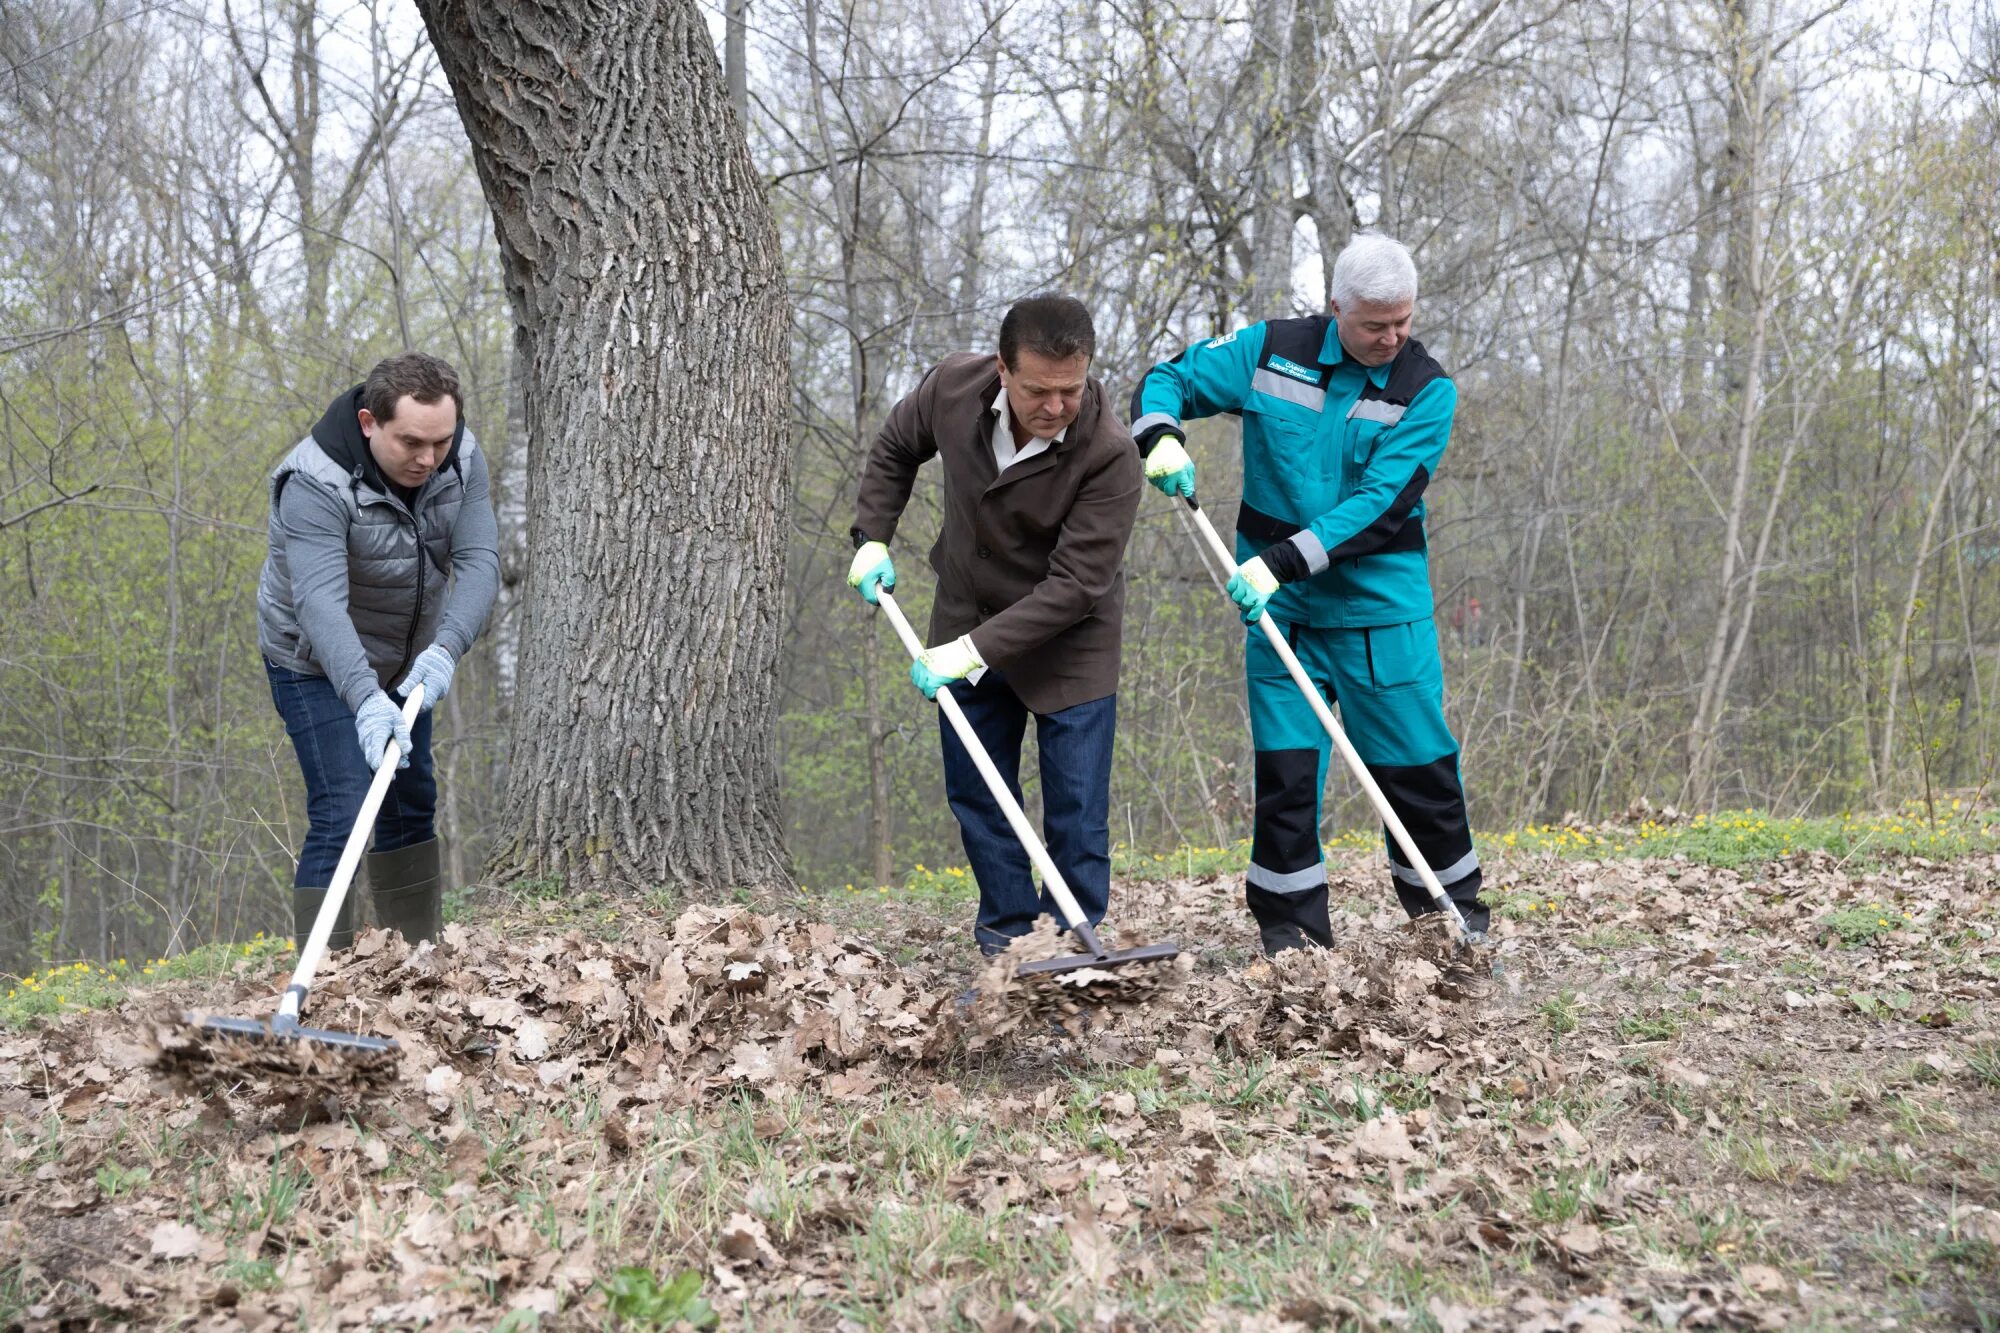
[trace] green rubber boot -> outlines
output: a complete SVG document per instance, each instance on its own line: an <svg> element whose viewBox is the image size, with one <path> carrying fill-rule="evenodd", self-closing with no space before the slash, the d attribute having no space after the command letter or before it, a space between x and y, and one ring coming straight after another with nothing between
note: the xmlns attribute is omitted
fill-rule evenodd
<svg viewBox="0 0 2000 1333"><path fill-rule="evenodd" d="M329 891L328 887L303 887L295 886L293 890L295 937L297 948L303 950ZM352 913L353 899L351 893L344 896L334 922L327 946L329 952L349 948L353 942Z"/></svg>
<svg viewBox="0 0 2000 1333"><path fill-rule="evenodd" d="M399 931L410 945L437 938L442 928L441 842L434 838L418 844L385 852L371 852L367 858L376 922L382 929Z"/></svg>

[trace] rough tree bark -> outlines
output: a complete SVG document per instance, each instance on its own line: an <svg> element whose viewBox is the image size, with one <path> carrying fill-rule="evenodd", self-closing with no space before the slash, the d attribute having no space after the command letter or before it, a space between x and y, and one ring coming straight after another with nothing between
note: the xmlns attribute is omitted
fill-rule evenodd
<svg viewBox="0 0 2000 1333"><path fill-rule="evenodd" d="M738 122L729 110L715 49L695 0L583 0L486 6L462 0L420 0L419 6L455 95L495 223L527 381L529 565L504 828L488 873L499 879L557 877L625 887L673 883L714 893L729 885L772 885L789 879L779 816L774 706L791 483L787 301L774 222Z"/></svg>

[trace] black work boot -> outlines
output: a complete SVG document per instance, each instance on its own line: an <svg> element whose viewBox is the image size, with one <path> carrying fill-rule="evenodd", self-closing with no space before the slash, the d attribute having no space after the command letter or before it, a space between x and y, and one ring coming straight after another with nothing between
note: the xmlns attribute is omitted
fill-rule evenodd
<svg viewBox="0 0 2000 1333"><path fill-rule="evenodd" d="M295 886L293 890L295 944L303 951L329 891L327 886L307 887ZM353 898L351 892L344 895L334 921L327 947L329 952L348 948L353 944L352 914Z"/></svg>
<svg viewBox="0 0 2000 1333"><path fill-rule="evenodd" d="M383 929L399 931L410 945L437 938L442 928L441 842L435 838L417 844L385 852L371 852L368 857L368 871L372 888L376 923Z"/></svg>
<svg viewBox="0 0 2000 1333"><path fill-rule="evenodd" d="M1293 948L1330 948L1332 944L1327 886L1323 883L1307 891L1295 894L1279 894L1246 885L1246 902L1258 924L1261 944L1267 958Z"/></svg>
<svg viewBox="0 0 2000 1333"><path fill-rule="evenodd" d="M1288 950L1315 947L1315 943L1297 924L1289 922L1259 923L1260 942L1265 956L1269 958Z"/></svg>

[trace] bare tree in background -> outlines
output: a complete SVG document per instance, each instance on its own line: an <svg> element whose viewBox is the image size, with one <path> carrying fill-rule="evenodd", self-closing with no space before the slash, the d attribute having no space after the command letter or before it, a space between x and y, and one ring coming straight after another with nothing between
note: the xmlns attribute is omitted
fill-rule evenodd
<svg viewBox="0 0 2000 1333"><path fill-rule="evenodd" d="M329 72L319 52L331 20L317 0L269 0L240 12L237 3L223 4L224 26L241 81L231 90L239 113L272 153L290 188L304 284L294 347L304 352L309 364L328 369L298 386L312 404L335 385L354 378L350 330L335 327L331 302L333 271L349 220L368 192L374 176L385 168L393 143L417 109L416 92L423 82L430 52L423 40L410 40L398 51L385 50L382 24L370 22L369 113L358 144L342 162L327 145L339 137L327 88ZM400 295L400 272L390 272L392 287Z"/></svg>

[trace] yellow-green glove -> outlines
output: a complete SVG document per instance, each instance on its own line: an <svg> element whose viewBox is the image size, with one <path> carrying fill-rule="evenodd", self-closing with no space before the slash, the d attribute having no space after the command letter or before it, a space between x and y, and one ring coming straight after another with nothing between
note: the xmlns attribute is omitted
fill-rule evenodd
<svg viewBox="0 0 2000 1333"><path fill-rule="evenodd" d="M945 644L929 648L917 659L912 662L911 680L924 694L926 698L934 700L940 688L986 666L968 635Z"/></svg>
<svg viewBox="0 0 2000 1333"><path fill-rule="evenodd" d="M895 570L886 544L869 540L857 549L847 576L849 586L856 588L869 604L879 605L879 589L886 589L893 592L896 580Z"/></svg>
<svg viewBox="0 0 2000 1333"><path fill-rule="evenodd" d="M1244 624L1254 623L1263 613L1266 605L1281 585L1260 555L1242 564L1228 582L1226 590L1241 610Z"/></svg>
<svg viewBox="0 0 2000 1333"><path fill-rule="evenodd" d="M1194 466L1180 439L1170 434L1162 434L1144 460L1143 469L1145 478L1165 495L1192 498L1195 490L1195 473Z"/></svg>

